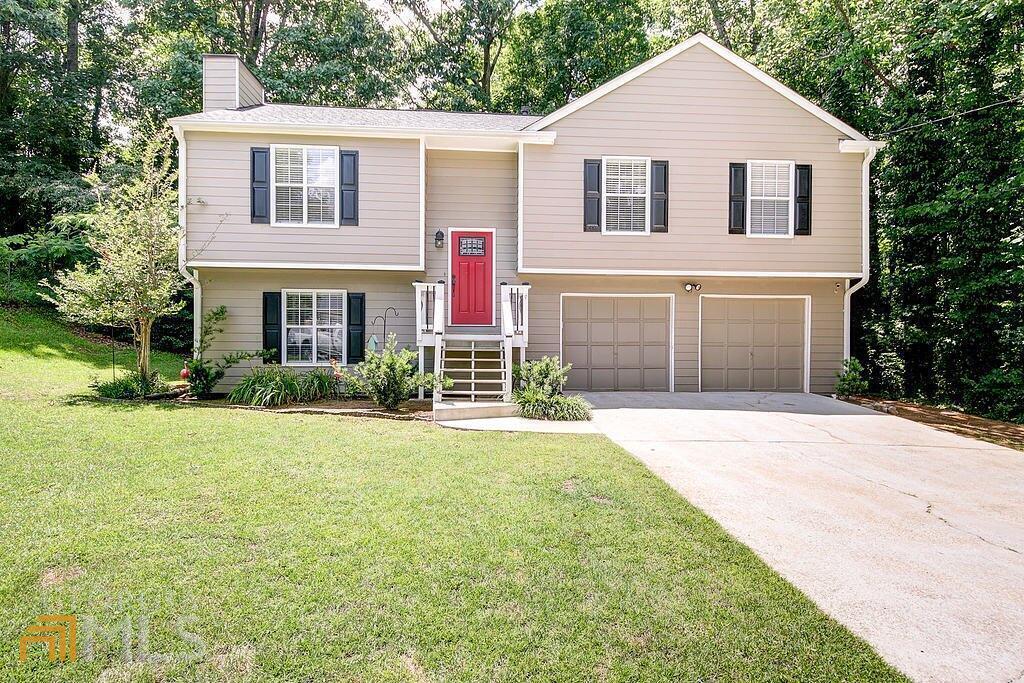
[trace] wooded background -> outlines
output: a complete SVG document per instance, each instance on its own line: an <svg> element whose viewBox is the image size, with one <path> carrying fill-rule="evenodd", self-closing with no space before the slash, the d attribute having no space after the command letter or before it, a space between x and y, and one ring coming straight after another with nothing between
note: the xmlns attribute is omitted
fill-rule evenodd
<svg viewBox="0 0 1024 683"><path fill-rule="evenodd" d="M267 86L270 101L325 105L440 108L471 111L548 112L701 30L870 137L890 142L873 164L872 283L854 297L854 354L866 364L873 390L888 395L951 404L994 417L1024 420L1024 0L450 0L0 0L0 263L4 270L0 303L35 300L35 281L90 255L80 237L83 216L94 200L82 176L91 171L108 178L133 172L139 140L159 129L166 118L200 110L202 52L238 52ZM162 327L157 339L163 346L188 351L192 324L185 316Z"/></svg>

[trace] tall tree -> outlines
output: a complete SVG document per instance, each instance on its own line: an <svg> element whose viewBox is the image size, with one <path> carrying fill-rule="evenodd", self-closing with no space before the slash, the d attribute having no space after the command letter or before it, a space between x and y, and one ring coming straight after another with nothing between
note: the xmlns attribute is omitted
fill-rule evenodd
<svg viewBox="0 0 1024 683"><path fill-rule="evenodd" d="M501 71L501 85L495 101L497 108L514 112L524 107L538 113L546 113L595 88L650 57L653 50L648 36L650 17L641 6L631 0L549 0L536 10L519 15L509 37L507 56Z"/></svg>
<svg viewBox="0 0 1024 683"><path fill-rule="evenodd" d="M509 31L518 12L533 5L537 0L442 0L438 10L427 0L387 0L408 31L409 46L415 56L418 69L418 92L425 105L458 110L490 110L493 105L493 88L498 66L507 42Z"/></svg>

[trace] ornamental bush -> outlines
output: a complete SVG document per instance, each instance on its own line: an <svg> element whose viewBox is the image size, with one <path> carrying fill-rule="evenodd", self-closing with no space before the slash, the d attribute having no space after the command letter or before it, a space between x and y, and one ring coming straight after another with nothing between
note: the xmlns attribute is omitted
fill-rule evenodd
<svg viewBox="0 0 1024 683"><path fill-rule="evenodd" d="M387 339L380 355L367 349L365 360L360 363L350 372L332 361L335 377L345 384L345 393L351 396L364 395L385 409L393 410L411 398L412 394L421 387L433 387L435 383L434 374L418 372L416 368L417 354L409 349L397 349L397 337L392 333Z"/></svg>
<svg viewBox="0 0 1024 683"><path fill-rule="evenodd" d="M852 396L866 393L868 390L868 383L864 375L864 368L858 359L852 357L843 361L842 371L837 372L834 391L839 396Z"/></svg>
<svg viewBox="0 0 1024 683"><path fill-rule="evenodd" d="M526 362L513 368L514 386L513 399L520 408L521 415L526 418L565 421L591 420L591 405L580 396L566 396L562 394L562 389L567 381L571 365L562 366L558 357L545 357L538 360Z"/></svg>

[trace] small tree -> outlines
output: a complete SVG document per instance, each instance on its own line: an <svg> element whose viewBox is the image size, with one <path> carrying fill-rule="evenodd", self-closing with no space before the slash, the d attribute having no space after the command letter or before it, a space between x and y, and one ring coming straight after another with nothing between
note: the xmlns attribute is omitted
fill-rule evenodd
<svg viewBox="0 0 1024 683"><path fill-rule="evenodd" d="M87 177L98 197L86 235L89 245L97 255L97 262L88 266L79 263L74 269L58 273L54 282L41 282L52 294L42 296L55 304L62 314L76 322L124 327L131 330L137 357L137 369L142 377L150 377L150 345L153 325L158 318L178 312L184 304L173 299L183 280L177 270L177 206L176 173L171 167L171 155L168 135L153 135L142 145L137 173L110 187L104 187L96 175Z"/></svg>

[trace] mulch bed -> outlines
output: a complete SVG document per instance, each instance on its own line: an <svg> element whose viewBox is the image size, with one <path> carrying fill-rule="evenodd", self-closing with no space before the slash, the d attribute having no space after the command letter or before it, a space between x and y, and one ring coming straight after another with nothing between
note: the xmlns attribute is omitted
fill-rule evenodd
<svg viewBox="0 0 1024 683"><path fill-rule="evenodd" d="M346 400L324 401L311 404L298 404L276 407L247 406L230 404L222 399L194 401L195 404L234 409L293 414L311 414L365 417L410 421L431 421L433 417L432 400L411 400L395 410L386 410L367 400Z"/></svg>
<svg viewBox="0 0 1024 683"><path fill-rule="evenodd" d="M946 431L972 438L978 439L1024 452L1024 425L1004 422L975 416L951 409L925 405L903 401L861 396L855 396L843 399L852 403L922 423Z"/></svg>

